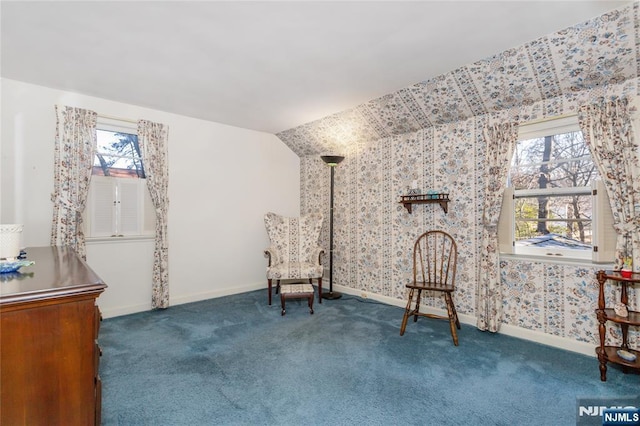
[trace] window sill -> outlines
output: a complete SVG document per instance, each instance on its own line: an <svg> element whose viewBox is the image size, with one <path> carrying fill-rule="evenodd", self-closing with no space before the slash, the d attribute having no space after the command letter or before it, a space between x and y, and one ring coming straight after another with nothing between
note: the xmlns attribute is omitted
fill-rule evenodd
<svg viewBox="0 0 640 426"><path fill-rule="evenodd" d="M511 260L544 263L568 265L576 266L593 267L603 269L611 269L613 266L613 262L597 262L587 259L572 258L561 256L543 256L529 255L513 254L499 253L500 260Z"/></svg>
<svg viewBox="0 0 640 426"><path fill-rule="evenodd" d="M153 242L155 239L155 235L141 235L139 236L133 236L111 237L94 237L86 238L86 243L90 245L93 244L116 243L123 242L145 242L149 241Z"/></svg>

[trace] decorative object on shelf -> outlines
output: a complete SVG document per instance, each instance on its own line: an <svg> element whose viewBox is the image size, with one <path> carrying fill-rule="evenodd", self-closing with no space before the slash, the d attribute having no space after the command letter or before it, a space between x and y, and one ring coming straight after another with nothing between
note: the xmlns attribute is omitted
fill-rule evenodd
<svg viewBox="0 0 640 426"><path fill-rule="evenodd" d="M17 272L20 268L32 265L36 262L25 260L19 260L17 261L0 261L0 274L11 273Z"/></svg>
<svg viewBox="0 0 640 426"><path fill-rule="evenodd" d="M632 258L630 257L625 257L623 260L623 265L620 271L621 275L626 278L630 278L632 274L633 269L632 262Z"/></svg>
<svg viewBox="0 0 640 426"><path fill-rule="evenodd" d="M20 255L20 247L23 225L21 224L0 224L0 259L12 260L16 258Z"/></svg>
<svg viewBox="0 0 640 426"><path fill-rule="evenodd" d="M412 185L410 188L408 186L407 190L407 194L412 195L416 195L420 194L420 190L418 187L418 182L417 180L413 180Z"/></svg>
<svg viewBox="0 0 640 426"><path fill-rule="evenodd" d="M438 191L430 189L430 190L427 191L426 195L428 195L428 198L433 199L438 199L438 195L442 193ZM448 195L447 193L446 195Z"/></svg>
<svg viewBox="0 0 640 426"><path fill-rule="evenodd" d="M632 362L636 360L638 358L635 354L623 349L620 349L616 351L616 352L619 357L626 361Z"/></svg>
<svg viewBox="0 0 640 426"><path fill-rule="evenodd" d="M329 291L322 294L322 298L331 300L340 298L342 294L333 291L332 287L333 283L333 232L334 210L334 177L335 167L344 160L343 156L332 156L321 156L321 159L331 168L330 181L330 240L329 263Z"/></svg>
<svg viewBox="0 0 640 426"><path fill-rule="evenodd" d="M614 311L617 316L624 317L624 318L628 317L628 309L626 305L620 302L619 302L614 305Z"/></svg>
<svg viewBox="0 0 640 426"><path fill-rule="evenodd" d="M412 204L416 204L439 203L446 215L448 211L448 202L450 201L448 193L442 193L432 192L432 193L412 195L401 196L401 200L399 202L407 209L408 213L412 214Z"/></svg>
<svg viewBox="0 0 640 426"><path fill-rule="evenodd" d="M10 281L15 282L19 280L23 280L33 278L34 274L34 272L22 272L16 271L18 272L14 272L0 273L0 282L8 282Z"/></svg>

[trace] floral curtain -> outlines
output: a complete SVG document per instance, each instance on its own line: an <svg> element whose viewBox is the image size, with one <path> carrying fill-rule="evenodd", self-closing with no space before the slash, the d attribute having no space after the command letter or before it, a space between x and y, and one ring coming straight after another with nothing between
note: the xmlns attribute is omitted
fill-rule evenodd
<svg viewBox="0 0 640 426"><path fill-rule="evenodd" d="M580 106L578 115L580 126L609 197L613 214L614 226L617 234L615 269L621 269L624 257L632 257L634 271L640 271L640 151L632 130L632 119L627 98L608 102Z"/></svg>
<svg viewBox="0 0 640 426"><path fill-rule="evenodd" d="M152 295L152 308L165 308L169 307L168 256L168 238L167 229L169 201L168 196L168 129L165 125L144 120L139 120L138 125L138 139L141 149L142 159L145 167L147 186L156 211L156 222Z"/></svg>
<svg viewBox="0 0 640 426"><path fill-rule="evenodd" d="M500 284L498 233L498 223L500 215L503 195L506 187L508 170L513 150L518 138L518 123L499 123L485 126L483 134L486 142L485 162L483 171L485 184L484 193L484 203L482 221L482 244L479 275L476 300L477 326L480 330L498 332L501 318L502 294Z"/></svg>
<svg viewBox="0 0 640 426"><path fill-rule="evenodd" d="M53 219L51 237L51 245L68 246L74 249L82 258L86 260L85 239L83 228L82 213L85 208L96 148L96 128L97 116L95 112L79 108L56 105L56 128L54 158L54 190L51 197L53 204Z"/></svg>

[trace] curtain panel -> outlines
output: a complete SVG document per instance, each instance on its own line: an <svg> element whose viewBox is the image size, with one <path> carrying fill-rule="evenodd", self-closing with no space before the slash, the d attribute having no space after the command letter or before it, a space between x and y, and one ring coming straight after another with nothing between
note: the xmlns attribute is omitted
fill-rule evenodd
<svg viewBox="0 0 640 426"><path fill-rule="evenodd" d="M72 107L55 105L56 127L54 157L54 188L51 198L53 205L53 216L51 236L51 245L68 246L74 249L82 258L86 260L85 241L82 217L86 204L96 148L96 132L97 114L93 111Z"/></svg>
<svg viewBox="0 0 640 426"><path fill-rule="evenodd" d="M613 101L580 106L578 115L579 124L610 199L614 222L614 227L617 233L615 269L621 269L624 257L632 258L634 271L640 272L640 151L636 135L634 135L628 99L621 98Z"/></svg>
<svg viewBox="0 0 640 426"><path fill-rule="evenodd" d="M486 144L484 169L483 170L485 184L484 191L484 202L482 218L482 235L481 256L479 268L479 280L476 298L477 327L484 331L497 332L500 326L502 307L502 296L499 265L498 225L501 209L503 195L506 187L508 170L514 148L517 142L518 134L518 123L498 123L485 126L483 132Z"/></svg>
<svg viewBox="0 0 640 426"><path fill-rule="evenodd" d="M168 162L168 126L144 120L139 120L138 125L138 140L140 145L143 163L145 167L147 185L156 213L155 242L152 293L152 308L167 308L169 304L168 243L168 235L167 230L169 201L168 196L168 181L169 177Z"/></svg>

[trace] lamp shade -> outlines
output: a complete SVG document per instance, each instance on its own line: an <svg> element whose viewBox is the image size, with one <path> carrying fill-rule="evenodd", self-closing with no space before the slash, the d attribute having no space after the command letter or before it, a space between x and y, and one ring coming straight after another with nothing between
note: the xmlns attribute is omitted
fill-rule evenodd
<svg viewBox="0 0 640 426"><path fill-rule="evenodd" d="M324 162L330 166L335 166L344 160L344 156L339 156L327 155L325 156L321 156L321 158Z"/></svg>

